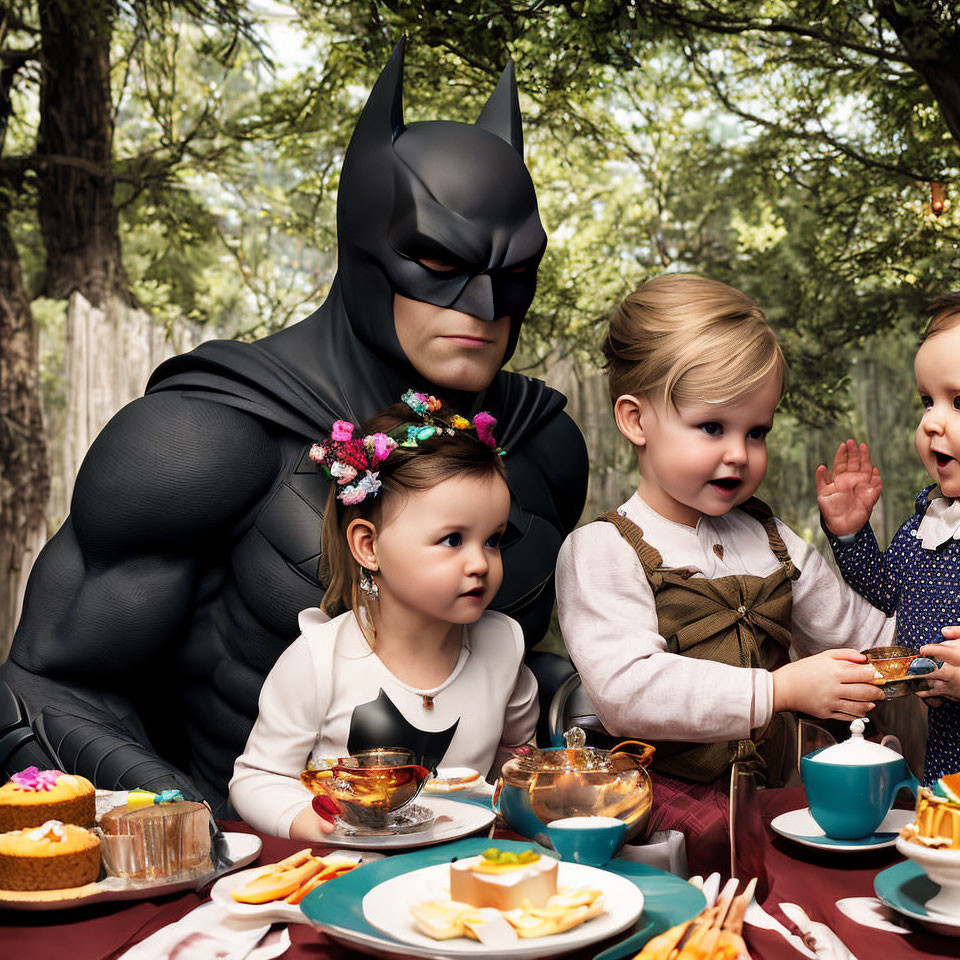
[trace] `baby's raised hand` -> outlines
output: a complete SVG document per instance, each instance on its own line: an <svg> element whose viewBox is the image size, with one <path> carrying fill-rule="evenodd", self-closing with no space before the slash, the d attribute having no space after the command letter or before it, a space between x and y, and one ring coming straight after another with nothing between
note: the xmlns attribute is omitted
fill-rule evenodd
<svg viewBox="0 0 960 960"><path fill-rule="evenodd" d="M929 690L919 691L917 695L927 701L928 706L936 707L940 705L942 696L960 700L960 626L947 626L940 630L946 640L940 643L923 645L919 650L919 655L933 658L943 662L943 666L926 677L931 686Z"/></svg>
<svg viewBox="0 0 960 960"><path fill-rule="evenodd" d="M873 709L875 700L885 698L882 689L868 682L874 675L874 669L866 664L866 658L859 651L843 648L830 650L789 663L773 672L775 711L789 710L807 713L819 718L852 719L865 716Z"/></svg>
<svg viewBox="0 0 960 960"><path fill-rule="evenodd" d="M882 482L878 470L871 462L867 445L849 439L840 445L835 456L832 473L825 465L818 466L815 475L818 504L828 529L836 536L843 536L857 532L867 523L882 490Z"/></svg>

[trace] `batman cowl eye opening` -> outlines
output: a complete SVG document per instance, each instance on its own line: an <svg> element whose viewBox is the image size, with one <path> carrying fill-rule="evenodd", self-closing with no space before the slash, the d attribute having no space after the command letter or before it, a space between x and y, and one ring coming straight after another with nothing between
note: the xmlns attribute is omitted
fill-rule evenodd
<svg viewBox="0 0 960 960"><path fill-rule="evenodd" d="M433 257L420 257L417 262L422 266L432 271L440 273L451 273L458 269L457 265L446 260Z"/></svg>

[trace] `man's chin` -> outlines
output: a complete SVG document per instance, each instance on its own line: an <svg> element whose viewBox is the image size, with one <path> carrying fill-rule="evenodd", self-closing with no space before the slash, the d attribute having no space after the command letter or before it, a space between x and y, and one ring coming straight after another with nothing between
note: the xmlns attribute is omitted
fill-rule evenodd
<svg viewBox="0 0 960 960"><path fill-rule="evenodd" d="M439 363L432 365L413 363L415 369L431 383L437 387L445 390L474 393L482 391L489 386L500 369L499 365L491 368L491 364L464 363L460 360L445 364Z"/></svg>

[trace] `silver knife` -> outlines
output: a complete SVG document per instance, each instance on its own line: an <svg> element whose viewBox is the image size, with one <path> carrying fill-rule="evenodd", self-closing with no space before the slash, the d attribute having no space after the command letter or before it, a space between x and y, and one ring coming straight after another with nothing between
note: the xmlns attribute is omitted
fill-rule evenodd
<svg viewBox="0 0 960 960"><path fill-rule="evenodd" d="M764 929L768 929L780 934L797 952L812 960L817 960L817 954L807 947L803 940L798 936L792 933L779 921L764 910L754 899L748 904L744 919L745 924Z"/></svg>
<svg viewBox="0 0 960 960"><path fill-rule="evenodd" d="M780 903L780 909L814 945L815 955L822 960L858 960L855 956L832 929L825 924L811 920L802 908L798 905L790 903Z"/></svg>

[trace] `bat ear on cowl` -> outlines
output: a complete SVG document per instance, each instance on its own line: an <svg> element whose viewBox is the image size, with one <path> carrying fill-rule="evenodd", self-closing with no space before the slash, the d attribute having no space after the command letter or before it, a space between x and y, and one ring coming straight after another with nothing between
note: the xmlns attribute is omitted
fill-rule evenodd
<svg viewBox="0 0 960 960"><path fill-rule="evenodd" d="M523 152L523 141L522 126L514 64L511 59L503 71L497 86L482 110L476 125L510 143L522 158Z"/></svg>

